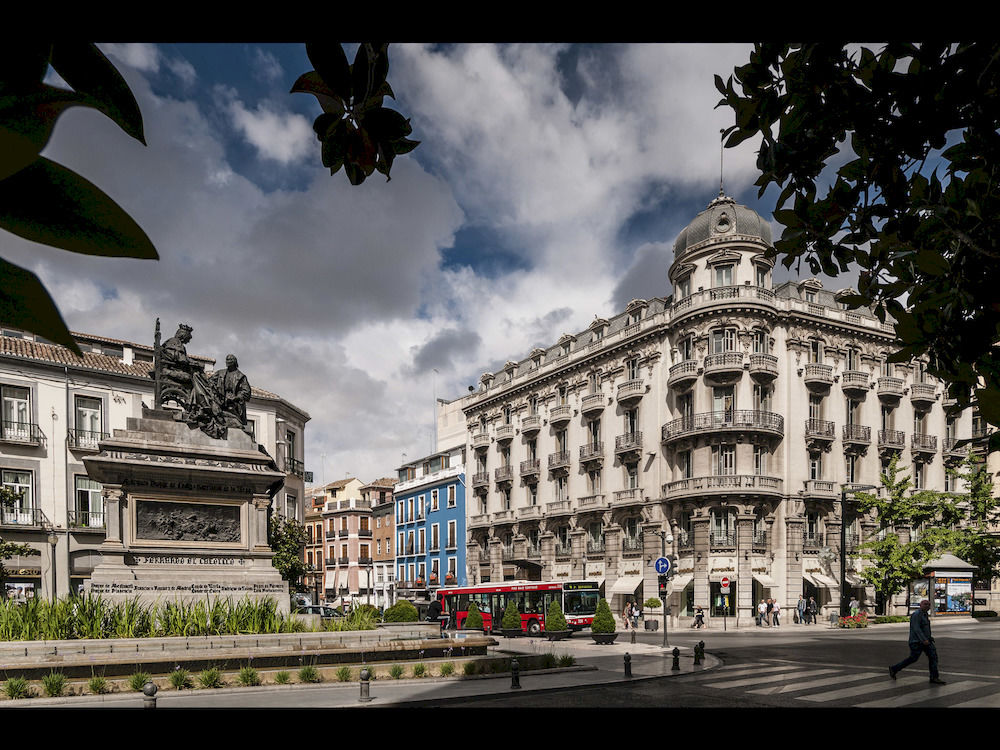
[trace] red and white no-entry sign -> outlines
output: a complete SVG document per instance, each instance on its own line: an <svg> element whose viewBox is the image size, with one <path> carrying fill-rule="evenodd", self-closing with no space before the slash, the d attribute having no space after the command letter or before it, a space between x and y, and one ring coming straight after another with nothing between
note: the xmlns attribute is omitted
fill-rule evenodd
<svg viewBox="0 0 1000 750"><path fill-rule="evenodd" d="M721 593L725 594L729 594L730 580L728 577L723 577L721 580Z"/></svg>

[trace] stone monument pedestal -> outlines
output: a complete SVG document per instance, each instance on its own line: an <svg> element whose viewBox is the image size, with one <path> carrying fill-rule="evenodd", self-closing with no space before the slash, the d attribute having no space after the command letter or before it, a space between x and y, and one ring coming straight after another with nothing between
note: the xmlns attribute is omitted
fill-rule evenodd
<svg viewBox="0 0 1000 750"><path fill-rule="evenodd" d="M215 439L175 419L172 410L144 408L142 418L128 418L126 429L101 442L99 454L83 458L90 478L102 483L107 523L106 538L100 549L102 559L93 572L86 590L112 602L137 599L144 604L181 603L275 599L282 613L289 612L288 585L271 563L273 554L268 544L268 515L271 499L285 482L273 459L240 429L230 429L226 439Z"/></svg>

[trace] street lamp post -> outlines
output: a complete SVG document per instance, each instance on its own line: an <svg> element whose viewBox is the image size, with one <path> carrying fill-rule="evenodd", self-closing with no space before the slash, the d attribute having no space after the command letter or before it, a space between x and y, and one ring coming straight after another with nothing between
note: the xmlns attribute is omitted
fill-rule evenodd
<svg viewBox="0 0 1000 750"><path fill-rule="evenodd" d="M847 546L847 527L846 510L847 494L859 491L874 489L875 485L853 485L849 490L846 485L842 485L841 498L840 560L840 616L845 617L850 613L849 602L846 591L846 568Z"/></svg>
<svg viewBox="0 0 1000 750"><path fill-rule="evenodd" d="M58 541L58 537L54 531L50 531L47 536L47 540L50 545L50 564L52 580L51 583L52 588L51 597L52 602L56 601L57 578L56 563L56 552Z"/></svg>

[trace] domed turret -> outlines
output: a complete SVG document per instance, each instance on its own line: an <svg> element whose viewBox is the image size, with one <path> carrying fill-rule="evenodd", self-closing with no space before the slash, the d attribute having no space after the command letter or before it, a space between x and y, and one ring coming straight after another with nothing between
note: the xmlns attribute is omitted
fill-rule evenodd
<svg viewBox="0 0 1000 750"><path fill-rule="evenodd" d="M709 239L724 239L737 236L757 239L768 245L772 243L770 226L768 222L751 209L734 201L720 192L719 196L710 203L707 209L698 214L679 234L674 245L674 256L676 261L691 248Z"/></svg>

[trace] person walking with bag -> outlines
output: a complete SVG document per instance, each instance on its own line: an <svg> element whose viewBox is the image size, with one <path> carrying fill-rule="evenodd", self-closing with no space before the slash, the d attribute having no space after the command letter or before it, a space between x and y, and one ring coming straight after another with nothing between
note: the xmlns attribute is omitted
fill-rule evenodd
<svg viewBox="0 0 1000 750"><path fill-rule="evenodd" d="M947 684L939 678L938 657L934 640L931 633L931 625L929 615L930 603L927 599L920 601L920 606L910 617L909 641L910 655L902 661L888 668L891 679L895 680L898 672L907 666L919 660L921 653L927 653L929 665L929 682L933 684Z"/></svg>
<svg viewBox="0 0 1000 750"><path fill-rule="evenodd" d="M807 611L810 624L817 624L818 615L819 609L814 597L811 596L807 605Z"/></svg>
<svg viewBox="0 0 1000 750"><path fill-rule="evenodd" d="M797 606L798 620L799 624L806 624L806 602L802 594L800 594Z"/></svg>
<svg viewBox="0 0 1000 750"><path fill-rule="evenodd" d="M772 610L771 612L772 624L776 627L780 625L780 606L776 598L773 602Z"/></svg>

